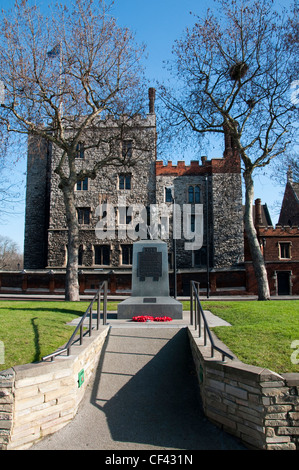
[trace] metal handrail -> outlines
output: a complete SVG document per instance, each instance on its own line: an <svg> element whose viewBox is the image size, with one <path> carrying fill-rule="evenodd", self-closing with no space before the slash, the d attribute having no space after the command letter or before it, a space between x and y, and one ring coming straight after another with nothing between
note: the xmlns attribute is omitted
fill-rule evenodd
<svg viewBox="0 0 299 470"><path fill-rule="evenodd" d="M207 344L207 337L208 335L211 345L211 357L214 357L214 350L216 350L222 354L222 362L227 357L232 360L235 358L232 355L222 349L215 344L214 339L211 332L199 298L199 287L200 283L196 281L190 281L190 324L193 325L193 318L194 320L194 328L196 331L198 326L199 337L201 337L201 319L203 320L204 340L204 346L208 345Z"/></svg>
<svg viewBox="0 0 299 470"><path fill-rule="evenodd" d="M107 325L107 299L108 283L107 281L103 281L89 305L66 345L65 347L56 351L55 352L43 357L41 361L45 361L50 358L52 362L55 357L65 352L67 352L68 357L70 354L70 350L79 329L80 329L80 346L83 342L83 326L84 321L88 314L90 314L89 321L89 327L87 332L91 337L92 333L92 309L93 305L97 300L96 328L98 331L100 324L100 318L101 314L100 310L101 300L101 293L103 290L103 325Z"/></svg>

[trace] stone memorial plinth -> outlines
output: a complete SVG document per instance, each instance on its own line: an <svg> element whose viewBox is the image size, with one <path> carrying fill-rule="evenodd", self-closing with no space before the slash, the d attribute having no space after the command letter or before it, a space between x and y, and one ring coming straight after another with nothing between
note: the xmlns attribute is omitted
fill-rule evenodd
<svg viewBox="0 0 299 470"><path fill-rule="evenodd" d="M154 240L143 240L133 244L132 286L132 294L130 298L122 302L118 306L118 312L117 317L120 319L129 319L135 316L141 315L162 316L168 316L175 319L182 319L182 304L169 296L168 258L167 245L165 242Z"/></svg>

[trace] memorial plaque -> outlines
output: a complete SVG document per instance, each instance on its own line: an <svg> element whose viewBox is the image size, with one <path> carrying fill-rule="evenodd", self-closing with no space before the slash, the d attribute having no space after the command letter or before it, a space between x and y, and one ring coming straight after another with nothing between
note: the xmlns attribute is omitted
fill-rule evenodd
<svg viewBox="0 0 299 470"><path fill-rule="evenodd" d="M156 298L144 298L143 301L145 303L156 303Z"/></svg>
<svg viewBox="0 0 299 470"><path fill-rule="evenodd" d="M157 247L144 247L142 252L138 252L138 260L137 275L140 281L145 281L145 277L152 277L154 281L158 281L162 274L162 253L157 251Z"/></svg>
<svg viewBox="0 0 299 470"><path fill-rule="evenodd" d="M145 315L154 316L168 316L172 318L183 319L182 303L174 299L169 296L169 281L168 258L167 243L160 240L141 240L133 244L132 275L132 285L131 296L118 304L117 311L117 318L131 320L133 316Z"/></svg>

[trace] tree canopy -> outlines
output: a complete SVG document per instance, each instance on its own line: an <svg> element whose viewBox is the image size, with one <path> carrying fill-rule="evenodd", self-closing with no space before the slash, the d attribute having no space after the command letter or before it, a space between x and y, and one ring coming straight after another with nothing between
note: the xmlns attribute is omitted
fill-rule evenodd
<svg viewBox="0 0 299 470"><path fill-rule="evenodd" d="M114 142L119 140L124 134L126 125L142 110L145 96L145 82L140 60L144 52L144 47L137 44L133 34L126 28L119 27L111 13L112 2L101 0L75 0L68 6L59 3L49 7L49 15L44 15L36 5L31 6L27 0L16 0L13 10L2 12L0 23L0 81L4 86L5 98L0 107L0 130L4 136L27 135L42 149L46 142L53 147L55 155L55 172L59 177L59 186L63 193L68 229L68 258L66 282L66 299L79 301L78 270L78 224L74 191L75 183L87 177L95 178L97 171L108 165L121 165L125 163L125 156L115 150ZM94 163L88 161L80 162L79 169L76 160L78 146L83 139L86 149L100 148L99 157ZM99 122L110 115L119 120L112 135L108 137L98 132Z"/></svg>
<svg viewBox="0 0 299 470"><path fill-rule="evenodd" d="M230 147L240 154L245 185L245 226L258 285L260 299L269 299L269 293L266 269L257 238L252 213L252 204L254 196L254 189L252 176L255 169L265 167L275 158L283 154L292 145L298 119L298 109L291 100L291 85L297 77L298 71L297 47L298 43L298 24L296 20L299 10L295 7L289 11L284 10L280 13L275 9L273 0L249 1L225 0L216 0L213 4L219 7L220 15L216 9L208 9L206 17L195 16L195 25L191 28L187 28L182 38L176 41L173 50L173 60L169 65L171 75L175 80L175 87L164 86L160 87L160 97L164 104L163 123L163 134L169 136L171 142L178 138L180 143L192 136L193 142L198 142L205 136L226 134L230 142Z"/></svg>
<svg viewBox="0 0 299 470"><path fill-rule="evenodd" d="M284 152L292 140L295 124L298 118L298 109L291 103L291 84L297 77L298 69L294 67L297 49L290 45L291 30L289 25L294 24L295 12L284 11L280 14L274 9L272 0L241 2L234 0L214 2L221 8L221 16L215 10L209 9L204 19L196 16L193 28L187 28L182 38L177 40L173 48L174 59L169 65L171 75L176 78L175 87L169 88L165 86L161 88L160 95L166 107L164 115L164 131L181 136L182 140L188 135L200 139L204 136L213 134L217 136L229 130L240 152L244 166L262 167L268 164L271 159Z"/></svg>

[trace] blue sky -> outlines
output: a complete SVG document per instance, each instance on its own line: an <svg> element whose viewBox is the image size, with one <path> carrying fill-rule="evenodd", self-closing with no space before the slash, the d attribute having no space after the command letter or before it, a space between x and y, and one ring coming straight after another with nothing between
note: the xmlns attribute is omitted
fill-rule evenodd
<svg viewBox="0 0 299 470"><path fill-rule="evenodd" d="M174 41L182 35L185 28L193 24L194 19L190 12L204 16L206 9L213 6L213 2L209 0L116 0L113 12L120 25L130 28L136 35L136 41L146 44L148 57L145 63L147 77L155 87L155 80L162 81L166 74L163 62L171 57L171 49ZM277 223L278 215L274 208L276 202L280 203L283 196L284 186L280 187L271 179L271 174L268 170L266 175L256 173L255 182L255 198L260 197L263 203L267 203L271 213L273 224ZM18 243L23 250L24 228L24 219L25 203L15 206L15 213L10 216L0 228L0 234L8 236ZM12 165L9 174L12 181L18 182L19 189L25 194L26 155L24 153L18 164ZM14 4L14 0L0 0L0 8L6 9ZM164 159L175 161L185 159L181 155L165 155ZM209 158L218 157L222 155L215 155L212 149L207 149L204 153ZM50 2L43 0L36 0L37 4L46 9ZM277 4L286 6L290 4L289 0L277 0ZM63 3L70 3L66 0Z"/></svg>

